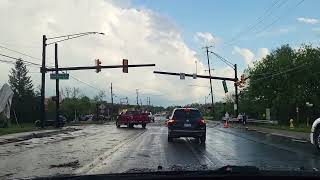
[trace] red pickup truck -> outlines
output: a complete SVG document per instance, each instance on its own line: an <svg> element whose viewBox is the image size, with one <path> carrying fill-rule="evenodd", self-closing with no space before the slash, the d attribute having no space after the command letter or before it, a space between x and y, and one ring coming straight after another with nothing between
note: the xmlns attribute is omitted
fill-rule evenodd
<svg viewBox="0 0 320 180"><path fill-rule="evenodd" d="M151 118L149 117L149 113L145 113L140 111L134 110L136 111L129 111L123 112L117 116L116 125L118 129L121 125L126 125L130 128L133 128L135 124L136 125L142 125L142 128L146 128L146 124L151 122Z"/></svg>

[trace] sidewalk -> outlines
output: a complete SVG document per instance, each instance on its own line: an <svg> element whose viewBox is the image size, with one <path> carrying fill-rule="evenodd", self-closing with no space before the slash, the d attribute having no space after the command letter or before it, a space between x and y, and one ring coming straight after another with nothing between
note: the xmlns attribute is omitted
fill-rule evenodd
<svg viewBox="0 0 320 180"><path fill-rule="evenodd" d="M73 127L64 127L60 129L42 130L33 131L17 133L4 135L0 136L0 145L10 143L22 141L27 140L34 138L40 138L49 136L61 133L75 131L80 130L79 128Z"/></svg>
<svg viewBox="0 0 320 180"><path fill-rule="evenodd" d="M249 131L254 131L265 134L269 134L275 136L287 138L289 138L294 141L301 142L310 142L310 133L301 132L297 132L284 130L267 128L263 127L259 127L254 125L247 124L245 128L243 125L238 124L237 126L233 125L233 127L238 128L245 129Z"/></svg>

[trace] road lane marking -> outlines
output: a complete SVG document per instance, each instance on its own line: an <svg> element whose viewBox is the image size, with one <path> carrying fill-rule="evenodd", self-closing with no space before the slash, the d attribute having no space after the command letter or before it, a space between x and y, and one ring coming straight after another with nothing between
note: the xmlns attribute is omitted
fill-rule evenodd
<svg viewBox="0 0 320 180"><path fill-rule="evenodd" d="M96 159L80 168L73 172L76 174L83 174L87 173L97 165L99 164L107 158L111 156L112 154L116 152L121 148L127 144L133 141L139 137L147 131L148 130L145 130L141 132L127 139L126 139L120 143L116 145L112 148L96 158Z"/></svg>
<svg viewBox="0 0 320 180"><path fill-rule="evenodd" d="M191 144L191 142L189 138L187 138L187 143L188 141L187 145L190 149L197 159L199 161L200 165L204 165L202 164L203 162L203 158L205 159L206 161L205 160L205 165L209 164L208 163L212 166L213 166L216 164L214 163L203 153L198 153ZM203 157L202 159L199 154L201 154L201 156ZM198 144L196 145L200 145L200 146L202 145Z"/></svg>

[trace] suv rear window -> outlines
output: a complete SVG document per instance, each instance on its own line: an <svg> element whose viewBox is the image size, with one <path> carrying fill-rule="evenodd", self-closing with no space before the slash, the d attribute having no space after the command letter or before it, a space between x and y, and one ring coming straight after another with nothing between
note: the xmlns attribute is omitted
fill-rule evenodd
<svg viewBox="0 0 320 180"><path fill-rule="evenodd" d="M182 109L178 109L174 111L174 113L173 118L177 120L177 121L181 120L185 120L187 119L192 121L195 120L199 120L202 116L200 111L198 110L189 110L189 111Z"/></svg>

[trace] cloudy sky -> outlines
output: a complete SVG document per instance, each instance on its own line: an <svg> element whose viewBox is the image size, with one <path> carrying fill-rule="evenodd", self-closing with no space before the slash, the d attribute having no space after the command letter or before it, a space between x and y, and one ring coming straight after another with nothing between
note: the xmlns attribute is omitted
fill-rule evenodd
<svg viewBox="0 0 320 180"><path fill-rule="evenodd" d="M127 95L130 103L134 104L136 90L138 88L142 102L146 104L146 98L150 96L152 104L163 105L198 103L204 103L206 97L209 93L209 81L202 79L194 79L179 80L179 77L153 74L153 70L192 73L196 71L196 61L198 66L198 74L206 74L207 65L205 53L202 47L206 45L213 45L212 50L239 66L240 73L246 68L251 66L265 56L273 49L287 43L295 47L303 43L319 44L320 30L320 15L318 9L320 1L312 0L296 0L230 1L200 1L190 0L180 1L164 0L160 1L142 0L116 0L112 1L96 0L57 0L53 1L45 0L0 0L0 54L7 55L40 64L41 55L42 35L49 37L91 31L103 32L107 35L91 35L72 40L59 43L59 60L60 66L81 66L94 65L94 59L99 58L103 65L114 65L121 64L124 58L128 59L130 64L155 63L157 67L137 68L130 68L128 74L124 74L121 69L103 70L98 74L94 70L80 71L68 71L72 76L69 80L61 81L61 88L72 87L79 88L81 94L93 97L101 90L106 92L106 100L110 102L110 85L112 81L116 102ZM214 76L234 77L233 70L211 55L211 66ZM13 64L0 62L0 85L8 81L8 74ZM38 88L41 77L37 66L28 66L35 88ZM220 81L214 81L213 88L216 101L222 100L225 95ZM47 65L51 66L54 62L54 46L47 46ZM47 73L46 96L54 95L54 81L50 80ZM229 90L232 94L232 83L228 83ZM0 60L12 60L0 55Z"/></svg>

